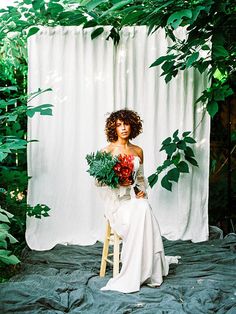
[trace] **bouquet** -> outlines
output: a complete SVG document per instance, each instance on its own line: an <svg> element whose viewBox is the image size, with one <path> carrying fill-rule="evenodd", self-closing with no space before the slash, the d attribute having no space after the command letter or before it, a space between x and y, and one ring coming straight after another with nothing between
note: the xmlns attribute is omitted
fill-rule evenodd
<svg viewBox="0 0 236 314"><path fill-rule="evenodd" d="M129 155L121 156L123 155L114 156L110 153L104 152L98 152L87 155L86 158L89 168L87 172L92 176L102 185L106 185L112 188L117 188L118 185L123 183L129 180L133 181L134 163L133 165L134 155Z"/></svg>

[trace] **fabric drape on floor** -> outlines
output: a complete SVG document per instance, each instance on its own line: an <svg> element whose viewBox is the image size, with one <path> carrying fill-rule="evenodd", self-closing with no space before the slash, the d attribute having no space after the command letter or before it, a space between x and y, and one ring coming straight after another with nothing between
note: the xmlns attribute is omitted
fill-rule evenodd
<svg viewBox="0 0 236 314"><path fill-rule="evenodd" d="M28 41L29 72L28 81L28 92L34 92L38 89L52 88L51 92L44 93L32 101L29 105L53 104L53 116L43 116L37 115L28 121L28 140L36 139L40 142L30 143L28 147L28 172L31 177L28 188L28 204L46 204L51 208L50 217L39 219L27 218L26 240L30 248L38 250L49 249L59 243L88 245L104 238L103 204L96 192L93 179L87 173L86 154L99 149L107 145L104 130L106 113L126 107L138 111L144 122L144 132L133 143L143 146L144 152L144 167L146 176L150 175L165 158L165 154L159 151L162 141L177 129L181 132L190 130L197 141L193 148L200 168L190 168L190 174L181 175L179 183L173 185L173 192L168 192L161 187L159 182L148 194L153 211L159 222L162 234L169 239L189 239L195 242L208 240L208 215L207 210L210 118L204 112L202 104L194 105L194 101L198 98L207 83L206 77L191 69L181 73L167 85L161 76L161 67L149 68L150 64L166 52L169 43L162 29L148 37L145 25L136 27L125 27L121 32L121 41L116 47L111 40L106 40L110 27L106 27L104 34L91 41L91 34L94 28L84 29L80 27L44 27L35 35L30 37ZM184 36L184 30L179 30L180 36Z"/></svg>
<svg viewBox="0 0 236 314"><path fill-rule="evenodd" d="M125 294L113 291L99 291L112 275L112 267L107 267L106 277L102 278L98 276L100 265L102 246L99 242L91 246L68 246L58 245L51 250L43 252L32 251L28 249L23 250L21 271L9 281L0 284L0 314L11 314L78 314L82 313L91 314L101 313L105 314L118 313L161 314L165 313L178 314L200 313L235 314L236 307L235 288L235 269L236 257L235 253L236 241L236 234L231 233L222 239L199 243L192 243L188 241L172 241L164 240L165 251L169 255L181 254L181 263L177 265L171 264L169 273L160 288L156 289L143 285L138 293Z"/></svg>

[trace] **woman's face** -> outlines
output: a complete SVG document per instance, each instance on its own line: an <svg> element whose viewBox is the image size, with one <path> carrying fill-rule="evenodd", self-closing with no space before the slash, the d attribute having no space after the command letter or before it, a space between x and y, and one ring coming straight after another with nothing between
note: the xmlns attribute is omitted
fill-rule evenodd
<svg viewBox="0 0 236 314"><path fill-rule="evenodd" d="M129 138L129 137L131 133L131 127L129 123L122 121L118 119L116 122L116 128L117 136L120 138L125 139Z"/></svg>

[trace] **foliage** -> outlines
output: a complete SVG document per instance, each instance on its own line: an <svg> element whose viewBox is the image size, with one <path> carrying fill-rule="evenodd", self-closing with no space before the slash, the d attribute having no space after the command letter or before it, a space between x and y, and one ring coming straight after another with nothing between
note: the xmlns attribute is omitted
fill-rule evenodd
<svg viewBox="0 0 236 314"><path fill-rule="evenodd" d="M26 215L33 216L37 218L41 218L41 216L48 216L48 212L49 208L39 204L33 207L27 205L26 200L27 183L29 178L26 172L26 149L28 141L25 138L26 131L23 124L27 116L32 118L36 112L42 115L52 115L51 104L45 104L34 107L27 105L32 99L40 94L51 90L52 89L42 90L40 89L36 92L29 95L19 95L17 86L0 87L0 128L1 132L0 141L0 160L1 164L0 181L0 199L1 205L5 210L1 209L2 212L1 217L5 223L1 224L0 233L0 238L2 241L2 246L0 250L0 262L7 264L12 264L20 262L14 255L8 255L12 252L8 250L6 237L10 238L10 248L17 241L9 232L10 228L13 235L21 241L16 247L25 243L24 239Z"/></svg>
<svg viewBox="0 0 236 314"><path fill-rule="evenodd" d="M0 124L2 127L5 126L6 135L0 137L0 163L10 154L23 149L26 149L27 141L24 139L22 139L25 131L20 128L20 124L16 121L25 116L32 118L36 112L38 112L42 115L52 115L51 104L45 104L33 107L27 105L27 101L31 101L35 97L42 93L52 89L48 89L43 91L40 89L30 95L25 95L13 98L8 96L9 91L17 91L17 86L8 86L6 87L0 87L0 95L3 97L0 100ZM13 105L18 104L20 105L12 107Z"/></svg>
<svg viewBox="0 0 236 314"><path fill-rule="evenodd" d="M161 166L158 166L155 173L149 176L148 179L149 185L152 187L157 183L160 173L168 168L172 168L162 177L161 183L162 187L170 191L172 190L172 182L178 182L180 177L180 173L189 173L189 168L188 163L194 166L198 166L198 164L194 157L195 157L194 153L192 149L188 144L193 144L197 142L193 138L189 136L191 132L189 131L183 133L181 140L178 136L179 130L176 130L171 137L166 138L162 143L162 147L161 147L160 151L165 151L167 155L166 159Z"/></svg>
<svg viewBox="0 0 236 314"><path fill-rule="evenodd" d="M192 67L197 68L201 73L207 71L211 85L198 100L206 103L208 112L212 117L216 114L220 102L228 99L233 93L232 85L235 80L236 56L236 39L235 35L236 11L234 0L228 0L221 2L214 0L196 0L192 1L174 0L165 1L159 0L154 1L148 0L141 1L137 0L110 1L106 0L61 0L22 0L17 2L17 8L13 7L0 11L2 19L6 21L0 29L0 37L6 44L13 39L19 41L18 46L23 48L22 41L37 32L40 25L54 26L59 25L81 25L85 28L94 26L98 26L91 35L92 39L100 35L103 31L103 25L113 25L108 37L113 39L116 44L119 40L119 31L122 27L132 25L148 25L149 34L154 32L163 27L166 33L172 40L172 44L168 49L167 54L158 58L150 66L161 66L162 74L168 83L179 71ZM15 60L20 56L26 54L24 50L20 51L12 47L9 52L9 59ZM175 30L179 27L185 27L187 32L186 39L178 38Z"/></svg>
<svg viewBox="0 0 236 314"><path fill-rule="evenodd" d="M25 244L25 227L27 214L38 218L42 215L46 215L45 206L37 205L33 207L28 206L26 200L28 179L30 179L27 175L26 153L27 143L28 143L26 134L27 130L27 117L31 118L37 113L43 115L52 115L52 104L43 104L34 108L30 104L32 99L45 92L49 92L51 89L43 90L39 89L30 95L27 95L27 55L26 44L27 32L23 30L29 25L24 15L19 12L17 8L9 6L7 10L0 10L0 69L1 73L0 82L0 180L0 202L4 216L8 213L9 222L0 228L0 238L4 243L1 249L1 258L0 272L3 268L3 264L9 264L16 261L15 255L18 255ZM18 240L15 244L12 240L6 243L6 231L10 236L14 233L14 238ZM10 254L12 250L14 254ZM5 277L5 270L3 275Z"/></svg>
<svg viewBox="0 0 236 314"><path fill-rule="evenodd" d="M47 217L49 216L48 211L49 213L50 209L47 205L43 204L38 204L35 206L27 206L26 212L29 217L42 218L43 215L43 217Z"/></svg>
<svg viewBox="0 0 236 314"><path fill-rule="evenodd" d="M117 42L118 32L122 27L130 25L147 25L149 30L149 34L157 31L160 27L165 29L166 35L172 39L172 45L169 47L166 55L160 57L150 65L151 67L161 65L162 73L168 83L179 71L193 67L197 69L202 73L207 71L211 86L204 91L202 95L198 100L207 104L207 111L213 117L218 110L219 103L228 99L233 93L232 85L235 80L236 56L236 38L235 34L236 14L235 0L220 1L216 0L202 0L188 1L174 0L164 1L160 0L152 1L108 1L86 0L81 2L87 10L91 18L89 23L95 25L105 25L110 24L114 26L110 35L111 39L115 37ZM187 34L186 39L178 38L177 33L174 31L179 27L185 27ZM102 28L100 27L98 32L92 36L95 37L102 33Z"/></svg>
<svg viewBox="0 0 236 314"><path fill-rule="evenodd" d="M9 227L10 221L10 220L14 216L10 213L4 210L0 207L0 267L2 263L7 264L15 264L19 263L19 259L14 255L11 254L11 251L7 250L8 245L7 240L12 244L16 243L18 241L9 233L10 225Z"/></svg>
<svg viewBox="0 0 236 314"><path fill-rule="evenodd" d="M86 171L97 180L99 184L104 185L106 185L112 188L116 188L117 187L119 182L119 178L114 169L114 168L118 161L118 157L113 157L111 153L103 152L98 151L98 152L87 155L86 159L89 166L89 169Z"/></svg>

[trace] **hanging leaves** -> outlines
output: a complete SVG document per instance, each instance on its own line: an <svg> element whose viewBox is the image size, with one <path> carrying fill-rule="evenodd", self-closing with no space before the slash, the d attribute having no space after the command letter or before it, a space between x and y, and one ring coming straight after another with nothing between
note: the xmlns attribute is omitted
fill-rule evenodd
<svg viewBox="0 0 236 314"><path fill-rule="evenodd" d="M37 27L31 27L28 32L27 37L27 38L37 33L40 29Z"/></svg>
<svg viewBox="0 0 236 314"><path fill-rule="evenodd" d="M157 183L158 179L158 175L159 174L155 173L151 175L150 175L148 179L149 184L151 188Z"/></svg>
<svg viewBox="0 0 236 314"><path fill-rule="evenodd" d="M192 11L189 9L184 10L178 11L170 15L170 16L167 21L167 24L171 25L175 30L178 26L180 26L184 19L184 18L188 18L191 19L192 17Z"/></svg>
<svg viewBox="0 0 236 314"><path fill-rule="evenodd" d="M105 2L108 2L105 0L106 1L102 0L93 0L91 1L87 1L87 3L85 5L88 11L89 12L95 9L96 7Z"/></svg>
<svg viewBox="0 0 236 314"><path fill-rule="evenodd" d="M91 39L93 39L97 37L101 34L103 33L104 29L103 27L99 27L95 29L91 34Z"/></svg>
<svg viewBox="0 0 236 314"><path fill-rule="evenodd" d="M190 138L191 131L187 131L182 133L182 138L179 138L178 133L179 135L179 130L177 129L172 136L165 139L162 143L160 151L165 151L167 155L166 159L161 166L157 166L156 172L148 177L148 181L151 188L157 183L159 174L164 171L168 168L172 168L162 177L161 186L171 192L173 182L178 182L181 174L185 173L189 173L189 164L198 167L198 163L197 162L192 148L187 145L191 144L195 144L196 142L191 136Z"/></svg>
<svg viewBox="0 0 236 314"><path fill-rule="evenodd" d="M195 61L197 61L197 60L199 56L199 52L195 52L187 58L186 62L186 66L187 68L192 66Z"/></svg>

